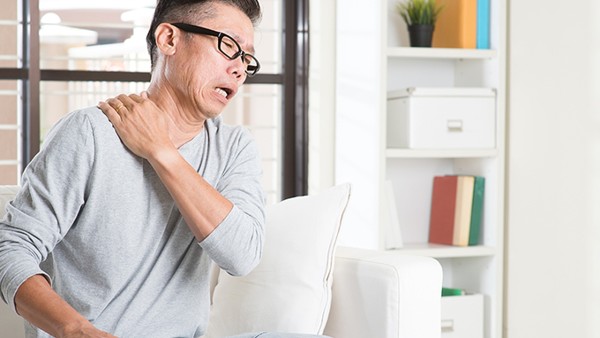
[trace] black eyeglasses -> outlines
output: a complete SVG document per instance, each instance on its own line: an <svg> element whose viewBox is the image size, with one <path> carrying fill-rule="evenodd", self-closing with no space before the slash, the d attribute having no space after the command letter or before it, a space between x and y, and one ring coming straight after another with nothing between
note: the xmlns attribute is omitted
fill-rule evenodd
<svg viewBox="0 0 600 338"><path fill-rule="evenodd" d="M174 26L186 32L198 34L214 36L218 38L218 50L229 59L232 60L241 57L246 67L245 73L249 76L253 76L260 70L260 64L254 56L243 51L237 41L230 36L222 32L215 31L210 29L185 23L170 23Z"/></svg>

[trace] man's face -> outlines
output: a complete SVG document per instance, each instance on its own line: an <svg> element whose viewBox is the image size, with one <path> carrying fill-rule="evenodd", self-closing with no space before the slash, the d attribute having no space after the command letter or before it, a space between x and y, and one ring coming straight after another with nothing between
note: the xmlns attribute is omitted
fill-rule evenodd
<svg viewBox="0 0 600 338"><path fill-rule="evenodd" d="M172 74L165 74L171 83L184 96L179 99L186 105L193 105L192 110L198 111L202 114L201 118L213 118L220 114L225 107L235 95L238 89L246 79L246 66L241 58L231 60L218 50L218 38L210 35L190 34L189 38L184 39L178 44L176 57L173 61L173 68L169 67L166 71L172 70ZM235 39L244 51L254 55L254 29L250 20L243 12L232 6L217 3L213 5L216 13L213 18L207 19L201 22L188 22L192 24L225 33Z"/></svg>

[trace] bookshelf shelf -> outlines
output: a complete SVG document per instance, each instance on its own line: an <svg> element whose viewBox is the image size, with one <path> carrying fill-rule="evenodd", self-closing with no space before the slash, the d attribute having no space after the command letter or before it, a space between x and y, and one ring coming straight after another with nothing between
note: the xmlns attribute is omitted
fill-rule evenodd
<svg viewBox="0 0 600 338"><path fill-rule="evenodd" d="M483 149L479 150L467 149L445 150L441 149L421 150L409 149L387 148L385 154L388 159L399 158L404 158L408 159L413 158L490 158L498 156L498 149Z"/></svg>
<svg viewBox="0 0 600 338"><path fill-rule="evenodd" d="M394 249L393 251L403 254L408 254L433 257L434 258L454 258L477 257L481 257L494 256L497 252L495 248L487 246L473 246L463 247L440 245L425 243L418 243L416 244L405 244L403 248L399 249Z"/></svg>
<svg viewBox="0 0 600 338"><path fill-rule="evenodd" d="M426 58L435 59L491 59L497 57L497 51L492 49L472 49L450 48L431 48L409 47L387 47L387 56L393 58L411 58L428 59Z"/></svg>

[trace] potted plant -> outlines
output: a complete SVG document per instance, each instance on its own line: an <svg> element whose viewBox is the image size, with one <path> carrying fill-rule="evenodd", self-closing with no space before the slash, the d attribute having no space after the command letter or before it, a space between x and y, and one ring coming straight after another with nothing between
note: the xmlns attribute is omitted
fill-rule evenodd
<svg viewBox="0 0 600 338"><path fill-rule="evenodd" d="M398 13L404 20L407 25L409 33L411 47L431 47L433 33L436 20L438 15L442 9L442 6L436 6L436 0L407 0L398 3L396 9Z"/></svg>

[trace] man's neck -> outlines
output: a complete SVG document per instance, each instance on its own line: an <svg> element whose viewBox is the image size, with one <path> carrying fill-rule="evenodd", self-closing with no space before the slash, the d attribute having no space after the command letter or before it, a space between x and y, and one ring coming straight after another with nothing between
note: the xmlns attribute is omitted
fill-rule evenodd
<svg viewBox="0 0 600 338"><path fill-rule="evenodd" d="M174 145L178 148L192 139L202 131L204 123L206 119L199 119L197 112L189 111L194 108L178 101L177 97L168 86L160 86L152 82L147 91L149 99L163 112L166 114L169 122L169 135Z"/></svg>

